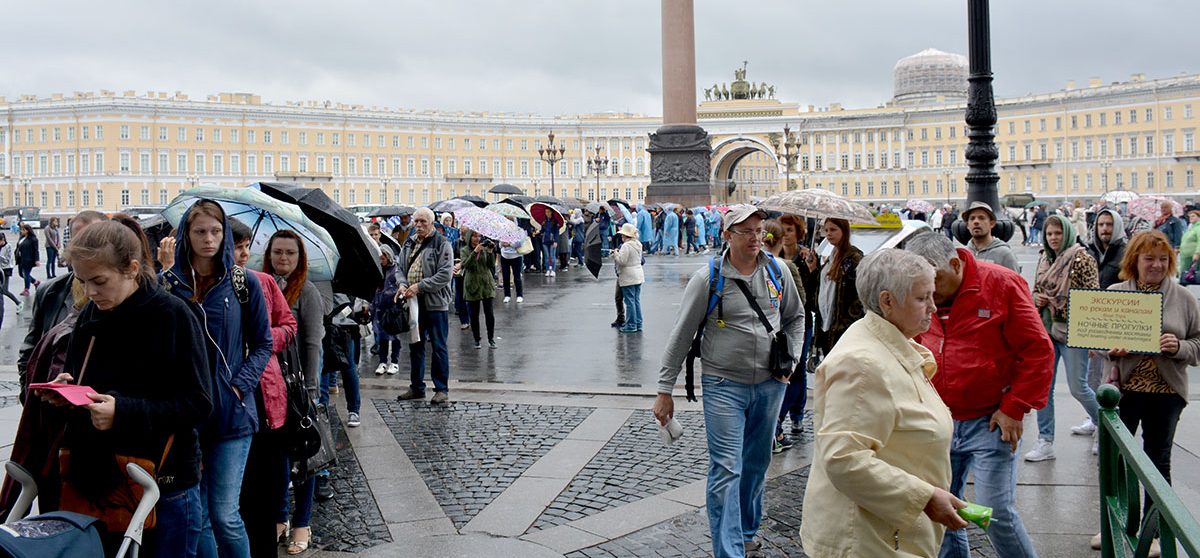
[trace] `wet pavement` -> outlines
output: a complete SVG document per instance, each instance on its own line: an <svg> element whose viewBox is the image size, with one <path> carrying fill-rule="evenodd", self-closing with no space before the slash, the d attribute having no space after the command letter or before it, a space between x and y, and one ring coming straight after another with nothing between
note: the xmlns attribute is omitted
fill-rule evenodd
<svg viewBox="0 0 1200 558"><path fill-rule="evenodd" d="M687 431L683 440L668 448L661 443L649 412L662 350L675 320L681 291L691 273L705 265L705 257L649 257L643 299L646 332L622 335L608 325L615 317L611 266L597 280L578 267L550 279L535 273L525 274L525 303L496 301L498 349L474 349L471 334L452 325L450 341L452 403L447 407L393 400L408 382L407 354L402 356L400 375L375 377L375 362L366 350L361 365L363 392L362 428L346 429L335 419L341 462L333 477L334 499L315 505L313 556L433 556L448 555L546 557L703 556L710 552L704 497L706 459L701 406L677 400L677 411ZM1058 382L1058 460L1018 466L1017 506L1042 556L1093 557L1086 545L1098 522L1096 458L1089 453L1090 439L1070 436L1068 430L1085 416L1062 381ZM768 556L803 556L797 532L811 453L811 423L802 443L774 458L767 485L765 518L760 534ZM15 360L26 319L7 303L0 335L0 435L10 440L20 408L15 405ZM1174 464L1175 488L1188 507L1200 511L1200 415L1185 410L1177 436ZM1038 255L1031 248L1016 248L1025 276L1031 279ZM977 556L992 556L987 540L976 530L972 537ZM333 406L344 419L343 396L335 393ZM1026 433L1037 431L1032 415L1025 424Z"/></svg>

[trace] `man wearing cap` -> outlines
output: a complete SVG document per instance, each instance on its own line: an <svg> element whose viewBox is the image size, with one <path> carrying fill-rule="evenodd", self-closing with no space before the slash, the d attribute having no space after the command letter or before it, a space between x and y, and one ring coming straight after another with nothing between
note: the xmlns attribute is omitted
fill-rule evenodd
<svg viewBox="0 0 1200 558"><path fill-rule="evenodd" d="M1021 272L1019 264L1009 245L1003 240L993 237L992 231L996 221L995 215L992 209L986 202L974 201L962 215L972 239L967 243L967 247L976 258L1003 266L1017 273Z"/></svg>
<svg viewBox="0 0 1200 558"><path fill-rule="evenodd" d="M769 362L772 332L786 332L792 355L800 355L804 336L803 307L793 279L781 260L763 250L765 212L752 205L734 205L725 216L723 238L729 247L722 255L714 256L691 276L685 289L679 314L663 356L654 415L664 425L674 412L672 394L676 381L698 331L702 371L703 403L709 459L706 501L715 558L761 556L761 544L754 539L761 522L765 473L770 462L775 423L786 388L786 379L773 378Z"/></svg>

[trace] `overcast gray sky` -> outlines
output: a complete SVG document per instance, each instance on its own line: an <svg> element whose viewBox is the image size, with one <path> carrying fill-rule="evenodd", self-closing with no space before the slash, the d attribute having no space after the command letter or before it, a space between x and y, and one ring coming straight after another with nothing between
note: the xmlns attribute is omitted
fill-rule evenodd
<svg viewBox="0 0 1200 558"><path fill-rule="evenodd" d="M255 92L269 102L310 99L421 109L516 111L550 114L621 111L660 115L659 2L652 0L426 1L192 0L33 1L3 0L0 6L6 24L0 36L0 52L5 53L0 95L67 93L77 90L181 90L195 96L225 91ZM774 84L781 100L820 105L838 101L849 107L873 107L892 97L892 66L900 58L928 47L966 54L966 0L696 0L697 86L732 80L732 70L749 60L749 80ZM1083 83L1094 75L1110 83L1140 71L1153 78L1200 71L1200 34L1193 29L1200 16L1200 2L1191 0L1001 0L992 2L992 45L997 94L1007 96L1061 89L1070 78Z"/></svg>

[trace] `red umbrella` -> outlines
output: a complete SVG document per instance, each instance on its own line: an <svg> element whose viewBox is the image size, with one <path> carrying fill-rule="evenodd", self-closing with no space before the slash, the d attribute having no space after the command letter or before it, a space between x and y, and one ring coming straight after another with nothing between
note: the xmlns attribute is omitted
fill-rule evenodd
<svg viewBox="0 0 1200 558"><path fill-rule="evenodd" d="M536 202L529 206L528 210L532 218L539 224L544 223L548 215L555 220L559 228L565 225L565 219L561 213L546 203Z"/></svg>

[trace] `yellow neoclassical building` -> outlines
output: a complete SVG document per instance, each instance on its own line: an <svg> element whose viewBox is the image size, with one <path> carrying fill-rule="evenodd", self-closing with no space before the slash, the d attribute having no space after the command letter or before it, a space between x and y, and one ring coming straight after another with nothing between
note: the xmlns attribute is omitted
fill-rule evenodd
<svg viewBox="0 0 1200 558"><path fill-rule="evenodd" d="M162 204L196 184L241 185L257 181L289 181L320 186L341 204L423 204L461 194L484 194L494 183L512 183L532 195L640 201L649 183L648 135L661 124L657 117L617 113L549 117L530 114L420 111L319 102L264 103L257 94L224 93L195 100L182 93L98 92L0 98L0 205L36 205L48 214ZM965 198L965 58L928 49L896 63L894 97L876 108L809 107L777 100L775 87L747 81L744 67L732 83L704 86L697 113L712 142L712 191L715 202L763 197L786 187L827 189L863 201L896 202L908 199L959 200ZM1068 84L1058 91L997 100L1000 194L1027 193L1050 199L1092 198L1115 188L1187 198L1193 194L1200 157L1195 141L1200 105L1200 74L1151 79L1138 74L1123 82ZM566 154L553 171L538 157L550 131ZM784 151L793 153L794 166L785 165ZM596 147L604 165L595 172ZM793 133L790 143L783 135L785 125Z"/></svg>

